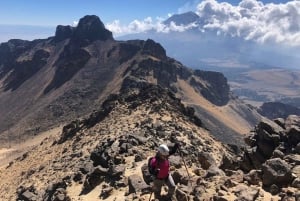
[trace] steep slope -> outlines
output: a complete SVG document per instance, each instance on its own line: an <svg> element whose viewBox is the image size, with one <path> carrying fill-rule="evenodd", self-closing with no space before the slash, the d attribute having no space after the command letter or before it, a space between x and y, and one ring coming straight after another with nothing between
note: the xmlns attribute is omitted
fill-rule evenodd
<svg viewBox="0 0 300 201"><path fill-rule="evenodd" d="M176 154L170 158L172 169L172 174L177 185L176 196L178 200L266 200L279 200L280 196L286 199L299 199L299 193L299 143L299 117L294 116L285 120L278 120L276 124L269 121L261 122L255 130L248 138L247 142L251 144L251 149L242 152L235 146L227 146L212 138L210 133L202 127L202 121L195 116L192 108L186 107L177 99L171 91L143 81L127 80L126 85L123 85L119 95L111 95L103 104L99 110L93 112L89 117L75 120L63 128L58 134L49 136L29 151L0 170L0 198L4 200L96 200L113 200L117 201L130 200L149 200L151 189L149 183L149 174L146 170L147 158L155 154L155 150L160 143L167 143L171 144L177 141L181 142L181 155ZM275 143L269 150L269 155L257 155L261 152L262 144L266 139ZM280 140L270 137L270 133L280 136Z"/></svg>
<svg viewBox="0 0 300 201"><path fill-rule="evenodd" d="M232 99L225 105L221 106L217 106L213 104L206 99L202 96L192 87L185 81L182 80L178 82L180 88L185 96L180 96L183 98L183 102L192 107L195 108L196 113L202 120L206 126L211 132L215 136L220 140L227 143L239 144L243 142L242 137L250 131L252 127L256 124L258 119L261 119L260 115L253 109L250 108L241 101L237 99Z"/></svg>

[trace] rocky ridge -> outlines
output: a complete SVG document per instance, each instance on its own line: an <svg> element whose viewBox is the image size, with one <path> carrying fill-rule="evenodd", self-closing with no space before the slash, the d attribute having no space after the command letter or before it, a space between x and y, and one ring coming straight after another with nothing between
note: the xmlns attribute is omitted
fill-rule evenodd
<svg viewBox="0 0 300 201"><path fill-rule="evenodd" d="M54 36L47 39L30 41L13 40L0 44L0 140L4 146L12 141L20 141L56 126L64 124L78 117L86 116L101 105L110 93L118 93L122 83L130 79L146 81L169 89L173 92L187 104L192 105L195 109L197 116L202 118L207 127L218 137L229 142L234 135L237 140L239 135L250 129L261 118L258 114L244 104L233 101L226 78L220 73L189 69L176 60L168 57L165 50L161 45L150 39L146 40L116 41L97 16L89 15L81 18L77 27L58 25ZM230 123L224 123L220 117L220 113L234 114ZM207 105L203 106L199 100L191 100L191 96L207 101ZM216 114L211 114L206 108L217 107ZM188 88L188 92L195 92L193 95L188 95L184 88ZM232 124L236 122L240 122L237 126Z"/></svg>
<svg viewBox="0 0 300 201"><path fill-rule="evenodd" d="M148 200L151 192L149 181L149 174L146 170L147 158L155 154L156 147L163 142L171 144L180 140L182 156L177 153L170 158L172 169L172 174L177 185L176 195L179 200L279 200L300 200L299 183L299 174L300 116L291 116L286 119L277 119L272 122L266 120L257 125L246 141L249 145L248 149L242 150L235 146L228 146L217 141L203 126L201 119L194 115L194 109L184 106L178 98L171 91L156 85L134 80L128 80L122 87L120 94L111 95L102 105L101 109L93 112L89 117L75 120L63 128L62 132L57 135L46 138L41 144L14 161L0 171L0 197L5 200L137 200ZM184 166L183 159L189 169Z"/></svg>

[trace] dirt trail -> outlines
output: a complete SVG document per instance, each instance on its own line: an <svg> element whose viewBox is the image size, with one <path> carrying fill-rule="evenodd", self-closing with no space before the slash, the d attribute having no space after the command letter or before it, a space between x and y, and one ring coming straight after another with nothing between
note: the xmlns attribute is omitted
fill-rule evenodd
<svg viewBox="0 0 300 201"><path fill-rule="evenodd" d="M62 126L60 126L41 133L36 136L29 139L25 141L18 143L10 144L10 147L6 148L1 148L0 151L0 168L2 168L9 164L9 162L20 156L34 146L38 145L39 144L46 138L57 134L61 132L62 128Z"/></svg>

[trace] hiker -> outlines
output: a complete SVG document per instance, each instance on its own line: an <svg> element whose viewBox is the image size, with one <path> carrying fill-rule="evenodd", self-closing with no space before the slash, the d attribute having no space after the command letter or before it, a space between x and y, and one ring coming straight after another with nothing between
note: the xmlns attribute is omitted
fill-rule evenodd
<svg viewBox="0 0 300 201"><path fill-rule="evenodd" d="M167 193L168 200L173 201L177 201L175 194L175 188L176 186L172 177L170 173L170 164L168 159L169 155L171 155L175 153L179 147L179 143L175 143L175 146L169 149L169 148L166 144L161 144L158 148L158 150L156 156L151 159L149 164L151 169L152 169L151 173L154 175L153 188L155 199L159 199L161 197L160 195L162 186L165 184L168 186L168 195Z"/></svg>

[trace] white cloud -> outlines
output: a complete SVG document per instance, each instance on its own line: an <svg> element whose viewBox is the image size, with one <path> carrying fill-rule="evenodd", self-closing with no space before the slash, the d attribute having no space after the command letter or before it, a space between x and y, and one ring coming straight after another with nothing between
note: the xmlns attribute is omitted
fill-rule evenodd
<svg viewBox="0 0 300 201"><path fill-rule="evenodd" d="M162 22L166 19L158 17L157 17L155 21L150 17L148 17L141 21L137 20L133 21L127 25L121 25L120 21L116 20L111 23L106 24L106 28L113 32L116 36L121 35L127 34L140 33L148 31L154 31L164 33L168 33L172 31L178 32L182 32L189 29L193 28L198 26L194 23L193 23L186 25L177 25L173 22L172 22L168 25L166 25Z"/></svg>
<svg viewBox="0 0 300 201"><path fill-rule="evenodd" d="M75 28L78 24L78 21L73 21L73 25Z"/></svg>
<svg viewBox="0 0 300 201"><path fill-rule="evenodd" d="M232 36L238 36L248 40L254 40L261 43L275 42L290 45L300 46L300 1L291 1L284 4L263 4L262 2L254 0L242 0L237 7L225 2L219 3L214 0L206 0L198 4L196 13L204 20L205 24L203 24L204 30L214 30L219 33L228 34Z"/></svg>
<svg viewBox="0 0 300 201"><path fill-rule="evenodd" d="M148 17L143 20L144 21L135 20L130 23L127 25L121 25L120 21L118 20L116 20L111 23L106 24L106 28L107 28L111 31L116 35L130 34L134 33L138 33L148 31L155 28L159 29L160 28L159 24L160 25L159 19L156 20L159 21L155 24L152 19L151 17Z"/></svg>
<svg viewBox="0 0 300 201"><path fill-rule="evenodd" d="M116 35L120 35L144 32L152 30L153 31L167 33L173 31L182 32L194 28L198 26L199 34L206 31L214 31L219 35L223 34L232 36L233 37L240 37L246 40L253 40L260 43L277 43L295 46L300 46L300 1L296 0L285 3L277 4L272 3L266 4L256 0L243 0L237 5L232 5L226 2L218 2L215 0L205 0L198 3L200 0L195 0L191 3L187 3L183 7L178 9L179 13L188 11L188 9L195 11L200 17L199 22L186 25L176 25L175 23L171 23L168 25L163 24L164 18L157 18L154 20L150 17L143 20L135 20L127 25L121 25L119 19L107 24L106 27L112 31ZM193 10L192 6L196 6Z"/></svg>

